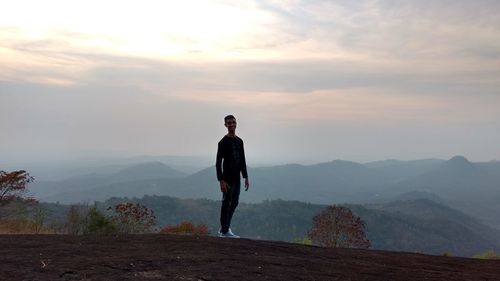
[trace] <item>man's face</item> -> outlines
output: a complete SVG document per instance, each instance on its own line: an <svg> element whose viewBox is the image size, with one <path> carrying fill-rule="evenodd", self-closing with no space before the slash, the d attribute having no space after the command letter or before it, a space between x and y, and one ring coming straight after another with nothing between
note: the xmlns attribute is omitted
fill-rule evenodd
<svg viewBox="0 0 500 281"><path fill-rule="evenodd" d="M236 119L228 119L227 121L226 119L225 126L229 129L227 130L234 131L236 128Z"/></svg>

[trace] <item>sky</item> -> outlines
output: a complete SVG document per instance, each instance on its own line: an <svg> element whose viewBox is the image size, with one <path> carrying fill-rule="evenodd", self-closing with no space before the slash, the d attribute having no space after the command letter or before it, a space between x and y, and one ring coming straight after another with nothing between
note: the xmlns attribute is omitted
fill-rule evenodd
<svg viewBox="0 0 500 281"><path fill-rule="evenodd" d="M218 141L227 133L223 119L228 114L236 115L238 125L236 132L244 141L247 163L315 163L339 159L363 162L387 159L449 158L460 154L472 161L500 160L500 2L495 0L451 0L429 1L382 0L302 1L291 0L221 1L128 1L0 0L0 162L39 161L88 157L151 155L181 155L215 157Z"/></svg>

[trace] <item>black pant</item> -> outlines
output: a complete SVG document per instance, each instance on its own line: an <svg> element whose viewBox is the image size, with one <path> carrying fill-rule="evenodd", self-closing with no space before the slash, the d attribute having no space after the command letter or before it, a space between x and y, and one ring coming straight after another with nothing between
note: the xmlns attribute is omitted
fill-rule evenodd
<svg viewBox="0 0 500 281"><path fill-rule="evenodd" d="M241 184L239 176L238 178L230 179L225 180L230 187L227 191L223 193L220 218L221 230L222 233L226 233L230 226L232 217L235 210L239 202L240 186Z"/></svg>

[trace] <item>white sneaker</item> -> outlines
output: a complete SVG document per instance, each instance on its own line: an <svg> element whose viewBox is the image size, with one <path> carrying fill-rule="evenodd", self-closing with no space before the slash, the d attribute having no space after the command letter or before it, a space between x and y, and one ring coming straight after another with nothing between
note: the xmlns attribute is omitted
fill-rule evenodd
<svg viewBox="0 0 500 281"><path fill-rule="evenodd" d="M232 232L231 228L229 228L228 231L229 234L231 235L235 238L239 238L241 237L237 235Z"/></svg>
<svg viewBox="0 0 500 281"><path fill-rule="evenodd" d="M232 232L230 228L229 231L226 233L221 233L219 230L219 237L228 238L240 238L240 236L236 235L233 233Z"/></svg>

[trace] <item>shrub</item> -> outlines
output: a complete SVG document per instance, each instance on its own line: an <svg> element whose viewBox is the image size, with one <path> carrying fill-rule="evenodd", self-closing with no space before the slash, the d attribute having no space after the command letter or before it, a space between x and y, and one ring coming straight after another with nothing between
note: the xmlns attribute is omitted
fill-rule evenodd
<svg viewBox="0 0 500 281"><path fill-rule="evenodd" d="M365 224L360 217L356 216L349 208L341 206L332 205L327 207L326 209L314 217L312 227L308 233L308 237L313 241L315 241L324 246L329 247L360 248L369 248L370 244L366 237L364 230Z"/></svg>
<svg viewBox="0 0 500 281"><path fill-rule="evenodd" d="M46 223L47 214L47 210L39 204L37 204L33 207L32 212L32 214L31 221L34 227L35 234L36 233L41 233L44 228L44 224Z"/></svg>
<svg viewBox="0 0 500 281"><path fill-rule="evenodd" d="M292 240L293 244L294 243L306 245L313 245L312 240L307 237L297 237Z"/></svg>
<svg viewBox="0 0 500 281"><path fill-rule="evenodd" d="M500 259L500 255L497 253L492 249L475 255L474 254L473 258L484 259Z"/></svg>
<svg viewBox="0 0 500 281"><path fill-rule="evenodd" d="M141 233L152 232L152 228L156 223L156 218L153 213L153 211L149 209L145 206L138 203L127 202L129 203L121 203L114 206L114 208L110 207L107 210L114 209L115 215L111 219L116 226L118 232L123 233Z"/></svg>
<svg viewBox="0 0 500 281"><path fill-rule="evenodd" d="M65 221L64 229L67 234L76 235L83 234L88 221L89 209L88 205L71 205L66 216L66 223Z"/></svg>
<svg viewBox="0 0 500 281"><path fill-rule="evenodd" d="M45 227L41 227L35 223L31 219L19 217L17 218L4 219L0 220L0 234L45 234L56 233L52 229Z"/></svg>
<svg viewBox="0 0 500 281"><path fill-rule="evenodd" d="M88 212L88 218L86 223L84 227L84 234L110 234L116 232L116 227L111 219L105 215L95 207L91 207Z"/></svg>
<svg viewBox="0 0 500 281"><path fill-rule="evenodd" d="M166 234L182 234L203 235L208 235L209 231L207 225L203 224L195 225L192 223L188 221L184 221L176 225L166 226L165 227L161 229L159 233Z"/></svg>
<svg viewBox="0 0 500 281"><path fill-rule="evenodd" d="M0 234L28 234L51 233L55 233L55 230L45 225L46 224L47 210L37 202L28 202L24 200L17 200L17 199L4 206L0 211L1 212L7 210L8 214L0 217Z"/></svg>

